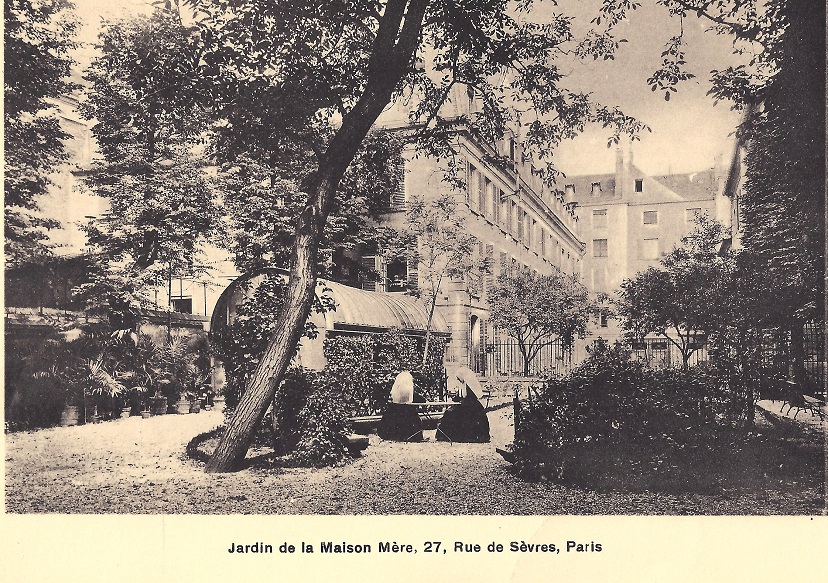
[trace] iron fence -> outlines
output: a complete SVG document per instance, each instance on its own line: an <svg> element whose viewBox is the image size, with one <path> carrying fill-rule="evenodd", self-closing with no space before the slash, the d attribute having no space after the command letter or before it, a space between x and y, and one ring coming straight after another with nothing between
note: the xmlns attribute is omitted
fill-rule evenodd
<svg viewBox="0 0 828 583"><path fill-rule="evenodd" d="M791 358L791 340L789 331L774 329L761 331L756 337L755 343L761 368L766 371L774 371L781 376L787 376ZM825 336L823 326L818 323L809 323L803 329L805 369L814 387L824 390L826 382ZM649 338L632 345L632 354L654 368L677 367L682 366L682 357L680 349L664 338ZM688 364L692 366L709 359L707 345L699 343L691 354Z"/></svg>
<svg viewBox="0 0 828 583"><path fill-rule="evenodd" d="M471 355L470 361L475 372L484 376L524 376L524 362L520 348L515 341L501 340L485 344L485 350ZM561 346L560 339L541 348L537 354L531 361L529 367L529 376L544 376L552 374L560 374L568 370L572 363L572 353Z"/></svg>
<svg viewBox="0 0 828 583"><path fill-rule="evenodd" d="M824 390L826 385L825 339L824 328L820 323L809 323L803 327L804 368L810 380L817 389ZM791 340L789 331L775 329L763 331L757 341L759 352L760 361L764 369L778 372L781 376L787 375L789 366L791 362Z"/></svg>
<svg viewBox="0 0 828 583"><path fill-rule="evenodd" d="M642 341L634 343L631 348L634 357L645 362L649 366L653 368L660 368L681 367L683 363L683 355L677 346L665 338L647 338ZM706 343L697 343L692 345L693 349L689 354L688 365L693 366L701 362L707 361L709 357Z"/></svg>

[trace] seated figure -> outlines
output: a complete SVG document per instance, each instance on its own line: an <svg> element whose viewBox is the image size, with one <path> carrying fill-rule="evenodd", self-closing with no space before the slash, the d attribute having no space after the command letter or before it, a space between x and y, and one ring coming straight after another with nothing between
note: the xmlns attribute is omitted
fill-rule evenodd
<svg viewBox="0 0 828 583"><path fill-rule="evenodd" d="M490 441L490 428L485 409L478 399L472 385L480 390L480 385L471 369L464 367L452 373L453 384L457 389L457 397L460 402L446 410L437 428L436 437L438 441L482 443Z"/></svg>
<svg viewBox="0 0 828 583"><path fill-rule="evenodd" d="M391 401L387 406L378 427L377 432L379 437L386 440L403 441L423 441L422 424L416 407L408 405L414 400L414 385L413 378L410 372L404 371L397 375L391 390Z"/></svg>

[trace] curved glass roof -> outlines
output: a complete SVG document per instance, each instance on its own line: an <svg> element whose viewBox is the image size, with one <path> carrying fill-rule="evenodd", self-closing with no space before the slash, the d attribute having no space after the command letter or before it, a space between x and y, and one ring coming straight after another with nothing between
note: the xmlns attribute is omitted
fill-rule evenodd
<svg viewBox="0 0 828 583"><path fill-rule="evenodd" d="M413 297L399 293L371 292L333 282L320 280L317 285L317 297L332 299L337 310L324 312L327 330L358 332L377 332L395 328L407 333L424 334L429 320L426 306ZM211 322L211 331L224 327L235 314L236 306L252 294L255 289L264 279L267 274L275 274L286 278L288 273L283 270L271 269L264 272L242 275L231 283L218 299ZM432 319L431 332L447 336L451 331L443 317L436 309Z"/></svg>

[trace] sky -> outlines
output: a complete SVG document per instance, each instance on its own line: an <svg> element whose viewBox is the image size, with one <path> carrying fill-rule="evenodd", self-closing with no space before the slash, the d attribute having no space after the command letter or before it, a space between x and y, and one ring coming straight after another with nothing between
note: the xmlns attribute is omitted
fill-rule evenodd
<svg viewBox="0 0 828 583"><path fill-rule="evenodd" d="M572 64L568 71L581 90L591 92L597 100L607 105L618 105L623 111L648 125L653 133L644 132L633 146L634 159L637 166L650 175L697 171L712 167L716 156L722 154L727 159L732 152L732 134L741 117L725 101L714 106L712 97L705 95L710 88L710 70L724 68L737 62L732 53L732 40L707 30L709 23L694 16L684 19L684 35L688 68L696 77L682 83L669 101L665 101L663 91L652 92L646 81L660 64L665 43L682 29L678 18L669 18L664 8L646 0L642 0L642 4L618 30L617 36L629 40L621 44L614 61L580 61ZM609 173L614 171L615 149L607 149L608 132L593 128L571 143L564 145L558 153L560 169L570 175L593 173ZM598 5L594 0L561 0L558 5L564 10L571 6Z"/></svg>
<svg viewBox="0 0 828 583"><path fill-rule="evenodd" d="M736 62L729 39L706 31L708 23L691 15L683 21L688 67L697 77L683 83L669 101L665 101L662 92L653 93L645 82L660 63L664 44L681 30L679 20L668 16L663 8L651 0L641 0L641 5L618 30L618 36L626 38L612 61L571 61L563 69L571 78L571 88L592 93L595 99L606 105L618 105L623 111L648 125L653 132L644 132L632 148L635 164L649 175L698 171L713 167L717 155L728 159L733 149L732 134L739 121L739 114L731 110L729 103L714 104L712 98L706 95L710 87L710 70L724 68ZM608 131L593 127L578 138L562 145L555 155L557 167L569 176L614 172L615 148L607 148ZM83 23L78 39L87 45L78 54L78 61L88 62L101 18L111 18L150 11L150 0L74 0L77 12ZM581 29L586 26L601 0L559 0L556 8L549 2L538 2L539 11L558 10L578 16Z"/></svg>

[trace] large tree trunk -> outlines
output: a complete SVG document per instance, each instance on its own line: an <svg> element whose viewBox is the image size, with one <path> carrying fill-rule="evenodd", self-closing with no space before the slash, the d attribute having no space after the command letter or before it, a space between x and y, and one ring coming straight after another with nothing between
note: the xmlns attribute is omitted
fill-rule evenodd
<svg viewBox="0 0 828 583"><path fill-rule="evenodd" d="M377 118L391 99L392 92L410 66L419 41L427 0L389 0L379 26L368 65L369 72L365 91L353 109L346 115L321 160L318 185L297 222L297 232L291 257L291 267L286 300L278 320L275 333L252 378L241 397L237 408L206 467L208 473L234 471L247 453L254 429L261 421L289 365L301 336L312 305L316 283L316 266L319 242L333 199L342 177Z"/></svg>
<svg viewBox="0 0 828 583"><path fill-rule="evenodd" d="M253 431L262 418L293 356L295 348L301 337L313 300L316 281L315 265L320 231L317 218L312 216L314 207L308 206L300 216L297 227L297 237L294 245L291 272L286 301L279 318L275 333L240 401L230 422L206 468L207 473L231 471L236 469L248 450Z"/></svg>

